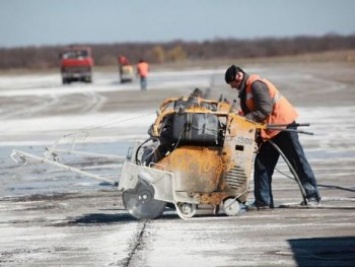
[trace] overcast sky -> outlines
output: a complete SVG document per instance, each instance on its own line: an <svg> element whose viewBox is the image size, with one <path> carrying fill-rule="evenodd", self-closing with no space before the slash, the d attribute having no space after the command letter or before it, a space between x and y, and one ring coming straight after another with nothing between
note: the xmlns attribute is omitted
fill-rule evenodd
<svg viewBox="0 0 355 267"><path fill-rule="evenodd" d="M243 38L280 37L290 37L300 35L315 35L319 36L330 33L344 35L355 34L355 0L0 0L0 47L13 47L33 45L59 45L75 43L96 43L147 42L180 40L197 41L212 40L216 38Z"/></svg>

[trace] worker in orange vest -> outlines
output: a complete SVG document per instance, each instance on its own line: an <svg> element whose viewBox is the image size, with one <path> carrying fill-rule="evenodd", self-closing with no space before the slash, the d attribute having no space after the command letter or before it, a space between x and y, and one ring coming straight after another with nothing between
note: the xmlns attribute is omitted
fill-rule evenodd
<svg viewBox="0 0 355 267"><path fill-rule="evenodd" d="M147 62L146 62L142 59L138 61L137 68L137 75L139 75L140 80L140 84L141 90L147 90L147 78L149 70L149 66Z"/></svg>
<svg viewBox="0 0 355 267"><path fill-rule="evenodd" d="M129 63L128 59L124 56L120 56L119 55L118 60L119 65L124 66L129 65Z"/></svg>
<svg viewBox="0 0 355 267"><path fill-rule="evenodd" d="M270 81L262 78L258 75L250 75L239 67L232 65L225 71L225 81L231 88L239 90L240 106L245 117L250 120L261 123L270 124L285 124L290 131L264 130L260 132L262 141L255 159L254 174L254 190L255 202L246 207L251 210L255 209L259 210L264 209L274 208L274 204L271 185L273 173L280 155L270 141L277 145L288 160L296 172L303 187L306 199L300 204L318 206L321 199L319 194L316 180L311 167L307 160L298 138L298 133L292 129L296 130L297 126L295 122L298 114L294 107L289 102Z"/></svg>

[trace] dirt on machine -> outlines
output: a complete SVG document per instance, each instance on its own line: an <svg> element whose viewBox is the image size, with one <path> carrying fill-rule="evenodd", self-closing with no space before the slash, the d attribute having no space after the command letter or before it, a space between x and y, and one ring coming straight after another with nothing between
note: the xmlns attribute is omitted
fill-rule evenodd
<svg viewBox="0 0 355 267"><path fill-rule="evenodd" d="M93 60L91 48L87 46L71 46L65 48L61 51L59 56L60 58L60 67L62 78L62 84L69 84L76 81L81 82L92 83L92 71L94 64L94 60Z"/></svg>

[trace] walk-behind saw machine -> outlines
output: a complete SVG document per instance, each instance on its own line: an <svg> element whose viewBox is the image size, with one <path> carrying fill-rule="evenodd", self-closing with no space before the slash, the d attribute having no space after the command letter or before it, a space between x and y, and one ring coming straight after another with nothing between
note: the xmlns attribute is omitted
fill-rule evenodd
<svg viewBox="0 0 355 267"><path fill-rule="evenodd" d="M188 98L171 98L164 101L157 112L157 118L148 131L150 137L146 140L137 144L128 153L128 160L124 163L119 183L119 188L122 192L123 203L128 212L137 219L153 219L159 217L163 212L166 206L175 207L176 211L181 218L189 218L194 216L198 210L199 206L211 206L216 213L221 211L230 216L237 215L241 209L241 204L246 202L248 194L254 159L257 149L257 138L259 130L268 128L286 130L285 125L267 125L256 123L236 114L234 105L222 100L208 100L193 95Z"/></svg>

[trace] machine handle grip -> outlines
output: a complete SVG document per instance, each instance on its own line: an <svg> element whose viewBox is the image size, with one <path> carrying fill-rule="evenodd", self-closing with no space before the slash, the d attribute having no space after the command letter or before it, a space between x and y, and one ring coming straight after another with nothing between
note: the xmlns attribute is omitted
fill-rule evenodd
<svg viewBox="0 0 355 267"><path fill-rule="evenodd" d="M293 124L267 124L267 128L278 127L284 127L291 126L291 125L296 127L309 126L310 126L310 123L295 123Z"/></svg>
<svg viewBox="0 0 355 267"><path fill-rule="evenodd" d="M312 132L305 131L289 128L272 127L270 127L269 129L269 127L266 129L275 130L290 132L296 132L301 134L314 135L314 133Z"/></svg>

